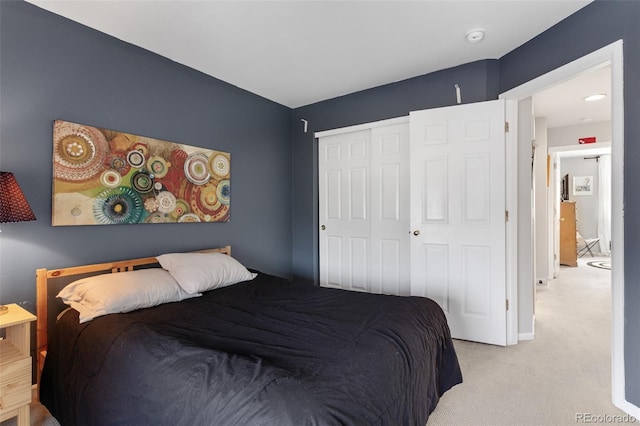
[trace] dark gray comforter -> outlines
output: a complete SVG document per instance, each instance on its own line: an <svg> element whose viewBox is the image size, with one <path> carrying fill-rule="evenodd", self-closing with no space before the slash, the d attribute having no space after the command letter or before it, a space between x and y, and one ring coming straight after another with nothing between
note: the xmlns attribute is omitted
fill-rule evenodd
<svg viewBox="0 0 640 426"><path fill-rule="evenodd" d="M279 278L260 273L255 280L205 293L202 297L123 314L107 315L79 325L77 311L69 310L58 323L47 356L41 381L41 401L63 425L400 425L423 425L445 391L463 380L443 312L434 301L423 298L366 294L291 283Z"/></svg>

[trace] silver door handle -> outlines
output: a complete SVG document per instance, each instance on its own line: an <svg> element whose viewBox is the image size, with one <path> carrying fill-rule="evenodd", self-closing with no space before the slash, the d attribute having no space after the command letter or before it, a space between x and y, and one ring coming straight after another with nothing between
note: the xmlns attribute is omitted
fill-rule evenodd
<svg viewBox="0 0 640 426"><path fill-rule="evenodd" d="M414 230L413 233L414 236L419 236L420 234L420 230Z"/></svg>

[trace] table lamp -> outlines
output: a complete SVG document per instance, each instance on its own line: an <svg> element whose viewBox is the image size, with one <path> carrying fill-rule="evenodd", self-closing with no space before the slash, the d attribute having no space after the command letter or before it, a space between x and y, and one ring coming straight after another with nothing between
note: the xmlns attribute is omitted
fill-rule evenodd
<svg viewBox="0 0 640 426"><path fill-rule="evenodd" d="M36 219L13 173L9 172L0 171L0 223L15 222L32 221ZM8 309L5 305L0 305L0 315L8 313Z"/></svg>

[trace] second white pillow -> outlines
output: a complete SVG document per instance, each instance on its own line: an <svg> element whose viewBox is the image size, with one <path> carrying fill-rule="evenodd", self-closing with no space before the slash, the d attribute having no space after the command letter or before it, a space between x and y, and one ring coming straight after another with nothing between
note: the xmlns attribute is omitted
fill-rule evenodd
<svg viewBox="0 0 640 426"><path fill-rule="evenodd" d="M186 293L197 293L238 283L244 281L252 280L258 275L250 272L239 262L230 256L219 253L171 253L158 256L157 259L161 266L169 272Z"/></svg>

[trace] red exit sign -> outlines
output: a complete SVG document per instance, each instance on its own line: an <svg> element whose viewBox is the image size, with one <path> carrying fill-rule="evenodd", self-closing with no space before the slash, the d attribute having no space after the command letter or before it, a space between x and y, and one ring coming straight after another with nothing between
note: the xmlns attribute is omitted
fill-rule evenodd
<svg viewBox="0 0 640 426"><path fill-rule="evenodd" d="M581 144L595 143L596 141L596 137L585 137L583 138L579 138L578 142Z"/></svg>

